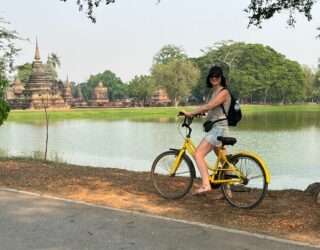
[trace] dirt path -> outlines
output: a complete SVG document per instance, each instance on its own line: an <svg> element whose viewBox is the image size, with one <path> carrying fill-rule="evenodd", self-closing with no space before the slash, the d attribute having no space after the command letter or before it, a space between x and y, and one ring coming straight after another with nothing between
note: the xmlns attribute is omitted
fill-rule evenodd
<svg viewBox="0 0 320 250"><path fill-rule="evenodd" d="M199 198L189 195L182 199L174 201L165 199L156 194L151 181L149 172L135 172L117 169L84 167L53 163L32 162L0 159L0 186L25 190L54 196L106 205L112 207L153 214L180 219L194 221L222 226L279 237L316 244L320 244L320 206L315 203L314 198L302 191L294 190L269 191L265 199L259 207L252 210L241 210L233 207L223 200L216 200L214 195L220 191L217 190L204 198Z"/></svg>

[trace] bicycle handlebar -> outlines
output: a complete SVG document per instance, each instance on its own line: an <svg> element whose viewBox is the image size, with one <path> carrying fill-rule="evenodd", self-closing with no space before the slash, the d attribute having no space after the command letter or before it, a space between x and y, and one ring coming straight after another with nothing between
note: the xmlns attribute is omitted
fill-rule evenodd
<svg viewBox="0 0 320 250"><path fill-rule="evenodd" d="M202 113L200 114L189 116L188 116L181 112L179 112L178 116L184 116L184 120L182 124L182 127L186 127L188 130L187 138L188 137L189 139L192 131L192 130L190 126L192 122L195 117L200 117L206 115Z"/></svg>

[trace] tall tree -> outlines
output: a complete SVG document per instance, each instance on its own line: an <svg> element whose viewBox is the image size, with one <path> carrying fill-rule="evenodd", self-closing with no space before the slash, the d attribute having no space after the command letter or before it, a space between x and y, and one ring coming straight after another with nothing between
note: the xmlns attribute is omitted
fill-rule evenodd
<svg viewBox="0 0 320 250"><path fill-rule="evenodd" d="M242 102L291 102L301 100L305 97L303 71L298 63L290 61L270 47L259 44L253 44L222 42L211 48L204 50L204 54L201 58L194 59L201 71L201 79L193 90L193 95L203 97L199 93L206 93L207 89L204 83L210 67L214 65L218 65L222 67L225 73L229 87L235 96L241 99Z"/></svg>
<svg viewBox="0 0 320 250"><path fill-rule="evenodd" d="M314 97L316 102L319 103L320 103L320 64L319 66L315 73L314 88Z"/></svg>
<svg viewBox="0 0 320 250"><path fill-rule="evenodd" d="M313 102L314 102L317 94L317 88L318 90L316 83L316 74L311 68L307 66L303 66L302 68L304 72L305 77L305 81L306 91L308 101Z"/></svg>
<svg viewBox="0 0 320 250"><path fill-rule="evenodd" d="M229 72L235 68L238 62L242 47L244 46L244 43L236 43L230 40L226 41L216 42L213 46L205 48L206 49L200 50L205 54L199 58L191 59L197 65L200 70L201 74L198 82L195 87L192 91L194 97L200 102L206 100L210 95L210 89L208 89L205 83L207 75L209 70L212 66L219 65L223 70L226 77L228 78Z"/></svg>
<svg viewBox="0 0 320 250"><path fill-rule="evenodd" d="M143 76L136 76L131 80L129 84L129 88L128 92L130 97L137 99L138 103L141 105L145 106L145 105L147 101L152 95L156 89L155 86L154 79L150 76L145 76L141 75Z"/></svg>
<svg viewBox="0 0 320 250"><path fill-rule="evenodd" d="M174 106L177 106L182 99L187 96L190 95L192 87L195 85L199 78L200 73L197 67L194 66L190 60L182 60L173 59L169 63L165 64L155 64L152 70L152 74L157 84L158 85L165 89Z"/></svg>
<svg viewBox="0 0 320 250"><path fill-rule="evenodd" d="M153 60L153 64L166 64L170 62L171 60L176 59L180 60L181 59L187 59L187 55L185 53L183 48L172 44L167 44L160 49L154 57Z"/></svg>
<svg viewBox="0 0 320 250"><path fill-rule="evenodd" d="M52 53L48 55L47 62L45 65L46 70L50 77L54 80L56 80L58 77L57 70L56 72L57 67L60 67L61 65L60 57L56 54L58 53Z"/></svg>
<svg viewBox="0 0 320 250"><path fill-rule="evenodd" d="M304 75L303 71L301 67L297 62L285 59L277 66L277 71L275 74L275 83L271 90L271 96L281 103L285 104L299 101L303 101L306 97L306 89Z"/></svg>
<svg viewBox="0 0 320 250"><path fill-rule="evenodd" d="M10 24L6 20L0 17L0 126L7 119L10 109L8 105L4 99L4 92L6 87L8 83L8 74L14 70L13 64L14 62L14 58L17 54L19 50L15 47L14 42L15 40L20 39L16 31L6 29L4 26Z"/></svg>
<svg viewBox="0 0 320 250"><path fill-rule="evenodd" d="M268 46L264 46L260 44L242 44L241 52L237 61L237 64L234 69L230 73L229 80L230 78L230 88L240 97L245 101L260 101L267 102L269 90L275 83L279 72L277 69L285 57Z"/></svg>
<svg viewBox="0 0 320 250"><path fill-rule="evenodd" d="M56 68L61 66L61 64L60 57L56 54L58 53L53 53L49 54L47 59L47 63L50 63L53 67L53 68L57 69Z"/></svg>

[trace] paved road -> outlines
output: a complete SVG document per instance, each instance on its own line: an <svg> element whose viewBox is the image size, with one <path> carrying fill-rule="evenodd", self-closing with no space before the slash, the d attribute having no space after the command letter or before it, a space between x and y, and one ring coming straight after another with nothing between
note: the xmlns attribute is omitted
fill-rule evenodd
<svg viewBox="0 0 320 250"><path fill-rule="evenodd" d="M0 249L74 249L201 249L282 249L312 249L311 247L246 235L203 226L137 214L130 213L106 208L41 197L24 193L0 190Z"/></svg>

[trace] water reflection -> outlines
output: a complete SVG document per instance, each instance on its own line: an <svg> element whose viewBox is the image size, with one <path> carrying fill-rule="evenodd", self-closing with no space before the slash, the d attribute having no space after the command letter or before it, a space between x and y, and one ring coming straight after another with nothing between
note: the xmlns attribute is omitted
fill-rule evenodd
<svg viewBox="0 0 320 250"><path fill-rule="evenodd" d="M286 130L307 128L314 127L320 128L320 111L271 111L267 112L247 112L243 114L243 118L239 124L238 123L237 129L242 130L265 131ZM90 121L125 121L141 122L174 123L181 122L183 118L175 115L169 116L162 116L158 114L157 115L135 116L130 116L122 118L115 117L101 118L90 118ZM45 126L45 119L40 119L36 119L20 120L14 122L25 124L29 124L39 126ZM67 121L56 118L54 119L50 119L50 124L58 124ZM204 119L198 118L194 119L194 123L202 123ZM87 119L80 119L83 120L89 120ZM72 119L68 120L72 122Z"/></svg>
<svg viewBox="0 0 320 250"><path fill-rule="evenodd" d="M239 124L239 129L248 130L256 130L260 131L263 130L267 131L278 130L285 130L298 129L314 127L320 128L320 111L311 111L305 112L301 111L297 112L291 111L287 112L279 111L277 112L252 113L244 114L243 120Z"/></svg>

